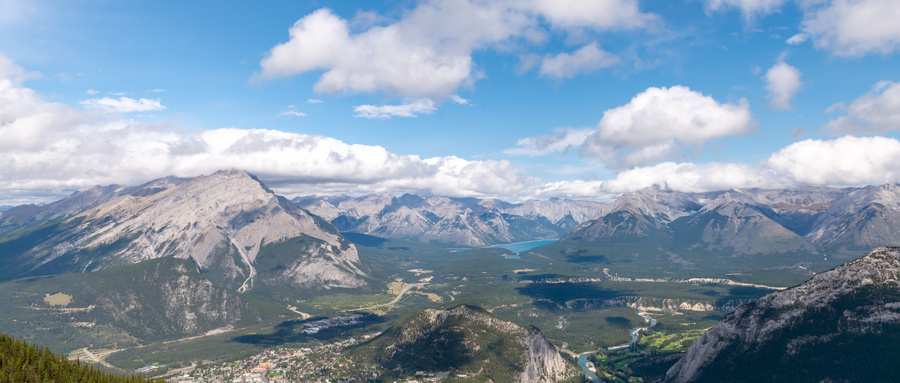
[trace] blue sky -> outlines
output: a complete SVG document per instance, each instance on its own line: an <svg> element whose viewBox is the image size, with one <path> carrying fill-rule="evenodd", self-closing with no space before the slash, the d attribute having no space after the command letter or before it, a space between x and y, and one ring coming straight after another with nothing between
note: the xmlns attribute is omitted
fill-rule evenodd
<svg viewBox="0 0 900 383"><path fill-rule="evenodd" d="M47 202L96 184L135 184L166 175L194 176L225 168L242 168L258 175L278 192L289 196L315 194L411 193L520 199L558 197L604 199L656 184L673 190L696 191L757 187L852 186L900 181L900 59L900 2L893 0L560 0L488 1L464 0L332 2L288 1L249 2L49 1L0 0L0 204Z"/></svg>

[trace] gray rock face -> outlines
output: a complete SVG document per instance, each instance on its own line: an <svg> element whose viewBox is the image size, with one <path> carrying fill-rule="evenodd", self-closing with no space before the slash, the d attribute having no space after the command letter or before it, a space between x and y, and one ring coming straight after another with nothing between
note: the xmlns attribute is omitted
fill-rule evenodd
<svg viewBox="0 0 900 383"><path fill-rule="evenodd" d="M125 186L119 185L97 186L75 193L59 201L40 206L32 205L25 205L14 207L0 212L0 233L30 223L65 217L73 215L97 206L124 195L149 195L178 185L187 181L187 179L172 177L166 177L138 186Z"/></svg>
<svg viewBox="0 0 900 383"><path fill-rule="evenodd" d="M546 339L540 331L532 330L530 334L524 340L526 351L524 358L526 361L526 365L525 369L520 376L519 382L528 383L558 382L574 375L572 367L562 359L558 352Z"/></svg>
<svg viewBox="0 0 900 383"><path fill-rule="evenodd" d="M739 307L698 339L689 349L684 357L667 372L666 381L677 382L716 381L750 381L787 379L795 374L806 376L805 381L828 379L842 380L848 377L878 376L867 364L884 365L889 370L890 363L876 358L892 359L897 344L896 331L900 326L900 248L881 247L863 257L817 275L809 281L793 288L767 295L753 303ZM830 367L838 364L836 359L829 365L817 364L816 359L829 359L831 355L844 355L851 366L839 365L833 373ZM874 361L872 355L860 353L862 361L855 361L854 355L863 349L878 349ZM760 370L761 376L747 376L745 371L764 364L767 368Z"/></svg>
<svg viewBox="0 0 900 383"><path fill-rule="evenodd" d="M331 197L299 197L292 200L299 206L330 221L342 231L362 233L387 238L399 238L446 244L455 246L474 247L539 239L558 238L580 223L601 213L606 205L598 202L553 199L545 201L529 201L519 204L513 204L494 199L430 197L425 198L411 195L396 197L388 195L370 195L354 198L345 196Z"/></svg>
<svg viewBox="0 0 900 383"><path fill-rule="evenodd" d="M834 202L815 222L811 231L806 237L810 240L825 247L848 247L852 249L871 248L887 244L896 245L900 244L900 186L889 184L878 186L871 186L851 191Z"/></svg>
<svg viewBox="0 0 900 383"><path fill-rule="evenodd" d="M70 216L63 224L65 228L29 251L25 256L39 263L32 271L42 268L59 272L81 272L111 268L166 256L192 260L214 282L243 291L251 290L260 280L297 287L358 287L364 285L356 247L340 235L333 226L274 194L255 178L242 171L222 171L188 180L161 179L122 194L121 190L103 196L118 194L99 204L88 202L80 205L93 207ZM265 253L278 258L276 270L259 273L256 267ZM296 238L306 239L288 248L278 245Z"/></svg>

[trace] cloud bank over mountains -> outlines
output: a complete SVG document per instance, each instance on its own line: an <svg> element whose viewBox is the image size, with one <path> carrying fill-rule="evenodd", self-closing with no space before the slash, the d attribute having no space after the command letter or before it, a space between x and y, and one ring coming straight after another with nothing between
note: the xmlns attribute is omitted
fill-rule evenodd
<svg viewBox="0 0 900 383"><path fill-rule="evenodd" d="M426 158L394 153L380 146L351 144L333 138L261 129L185 129L170 123L147 124L90 109L82 110L48 100L16 80L26 72L1 56L4 65L0 87L0 142L0 191L5 197L4 203L40 202L48 189L58 196L97 184L135 184L166 175L195 176L226 168L241 168L258 175L279 193L290 195L321 193L410 193L516 199L545 197L610 198L616 194L657 184L678 191L698 191L756 187L783 187L795 185L846 185L900 181L900 141L892 138L846 136L830 140L807 140L793 143L757 164L719 163L694 164L663 161L671 157L686 156L689 149L721 137L750 134L756 129L754 119L744 102L720 103L686 87L650 88L634 97L628 104L605 111L595 130L562 130L551 136L522 139L512 153L540 155L575 148L586 156L597 156L624 169L611 179L599 181L569 181L544 183L506 160L468 160L452 156ZM890 108L896 83L876 85L876 95L866 95L851 104L849 114L864 105L881 115L867 115L870 121L894 120L896 109Z"/></svg>
<svg viewBox="0 0 900 383"><path fill-rule="evenodd" d="M749 36L761 19L780 12L796 12L795 25L784 26L773 39L779 47L769 51L751 78L764 101L747 101L752 91L727 91L747 84L733 84L722 74L709 82L655 77L624 95L631 100L594 109L587 125L532 131L495 146L493 154L463 156L398 153L385 146L358 144L320 134L303 134L271 129L257 120L255 129L187 127L171 121L150 122L158 112L190 113L177 105L169 83L143 85L154 95L144 98L127 93L102 96L93 82L77 92L82 99L63 103L59 95L28 82L42 77L0 55L0 205L47 201L96 184L135 184L166 175L195 176L226 168L242 168L258 176L283 195L338 193L408 193L517 199L553 197L606 198L653 185L690 192L739 188L809 185L848 186L900 181L900 139L878 136L900 131L900 84L897 78L866 79L864 94L837 95L817 126L808 127L819 137L781 144L745 162L700 160L726 142L736 148L736 139L763 136L777 129L807 129L795 126L760 127L766 99L773 114L786 115L800 104L805 90L825 81L799 59L801 47L840 62L895 54L900 43L900 9L893 0L707 0L695 3L703 18L739 11ZM291 18L280 41L267 38L239 76L263 88L269 83L304 76L314 79L302 86L313 93L274 105L289 105L270 113L276 124L317 118L295 106L324 103L320 97L369 97L378 101L356 101L340 111L354 121L434 118L446 103L470 106L477 104L460 96L489 81L487 58L504 57L500 70L555 84L585 80L592 74L656 65L637 56L654 41L679 34L663 16L665 6L648 12L638 0L422 0L385 15L359 10L353 18L323 7ZM535 177L514 159L562 155L597 165L603 175L583 175L584 179L548 182ZM40 7L12 0L0 25L18 24ZM514 110L527 85L490 94L510 99L490 106L506 114ZM490 159L501 150L506 159Z"/></svg>

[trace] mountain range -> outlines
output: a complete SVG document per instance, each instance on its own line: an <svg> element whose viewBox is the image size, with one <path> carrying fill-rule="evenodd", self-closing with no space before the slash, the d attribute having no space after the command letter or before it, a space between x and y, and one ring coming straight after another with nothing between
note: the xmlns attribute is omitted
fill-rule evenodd
<svg viewBox="0 0 900 383"><path fill-rule="evenodd" d="M396 302L415 287L420 306L445 299L465 301L459 290L477 288L472 296L483 299L498 291L507 298L522 299L508 283L532 282L527 288L543 293L552 281L576 278L586 284L609 280L617 283L689 281L686 277L708 277L710 286L682 292L694 299L706 299L726 273L780 270L802 270L803 280L879 246L900 246L900 188L891 184L858 188L755 189L697 193L674 192L655 187L628 193L609 203L558 199L512 203L489 199L385 195L283 198L266 187L258 178L243 171L229 170L194 178L166 177L137 186L95 186L50 204L17 206L0 212L0 298L10 310L1 316L4 330L17 331L79 347L99 341L132 344L190 336L237 327L261 325L292 316L283 303L301 304L334 289L351 301L391 302L389 297L377 296L388 283L395 285ZM883 248L862 259L817 275L808 283L739 308L709 332L669 374L672 381L701 381L716 374L744 374L728 366L745 359L777 365L775 359L814 365L817 357L845 347L854 349L900 330L896 323L897 250ZM462 327L493 323L478 309L463 305L466 316L453 311L422 311L372 342L418 357L422 339L466 338ZM518 364L511 374L549 380L571 376L551 353L525 354L528 348L553 349L533 331L513 324L500 326L515 334L514 357L535 361L538 370ZM523 252L519 266L475 258L504 251L493 249L457 258L442 247L482 247L505 243L559 238L556 243L534 249L532 257ZM481 341L471 340L452 346L471 358L508 358L469 347ZM415 367L385 358L374 360L404 374ZM459 260L470 260L451 275L435 267ZM430 283L447 288L441 295L420 290ZM653 271L673 278L654 280L646 278ZM822 379L846 379L843 375L828 373ZM468 373L474 365L451 367ZM535 305L534 298L516 304ZM562 330L565 321L553 321Z"/></svg>
<svg viewBox="0 0 900 383"><path fill-rule="evenodd" d="M553 199L541 201L529 200L522 203L510 203L495 199L455 198L433 196L425 197L406 194L401 196L384 195L348 196L311 196L294 198L293 202L302 208L331 222L342 232L354 232L386 238L408 239L457 247L482 247L496 244L511 243L541 239L558 239L579 224L602 213L607 204L593 201L580 201Z"/></svg>
<svg viewBox="0 0 900 383"><path fill-rule="evenodd" d="M684 193L651 188L625 194L608 206L602 214L581 224L559 240L557 247L617 249L620 256L639 257L686 264L692 267L766 265L824 270L846 261L877 246L900 246L900 189L894 184L850 189L808 188L777 190L754 189L699 193ZM616 251L608 251L606 257L615 257Z"/></svg>

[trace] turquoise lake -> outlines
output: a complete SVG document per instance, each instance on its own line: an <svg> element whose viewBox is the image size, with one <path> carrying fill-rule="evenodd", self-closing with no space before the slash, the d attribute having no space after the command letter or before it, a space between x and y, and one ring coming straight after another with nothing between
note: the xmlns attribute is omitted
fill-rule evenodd
<svg viewBox="0 0 900 383"><path fill-rule="evenodd" d="M549 244L557 241L557 239L553 239L549 240L543 240L524 242L508 244L495 245L490 247L507 249L508 250L518 253L532 249L540 246Z"/></svg>

